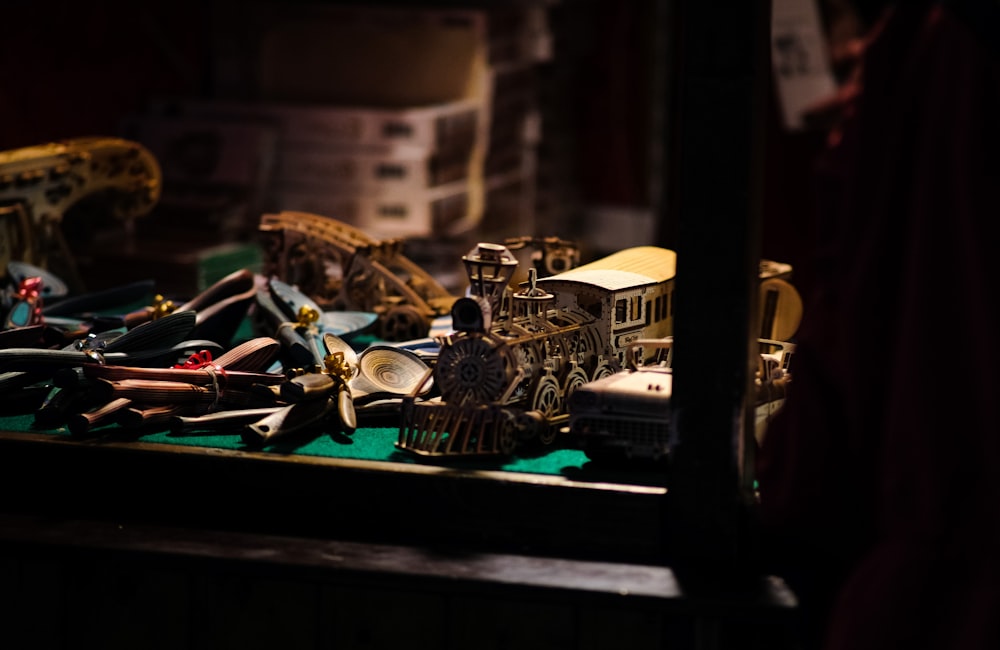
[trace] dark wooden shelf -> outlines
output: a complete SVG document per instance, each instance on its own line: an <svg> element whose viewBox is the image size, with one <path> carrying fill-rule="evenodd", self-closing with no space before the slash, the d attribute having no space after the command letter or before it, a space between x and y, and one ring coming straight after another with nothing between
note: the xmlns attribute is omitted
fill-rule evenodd
<svg viewBox="0 0 1000 650"><path fill-rule="evenodd" d="M250 532L407 543L426 543L468 548L650 562L661 557L665 485L576 480L565 476L405 463L112 440L75 440L67 436L36 433L0 432L0 490L9 495L7 511L141 523L155 523Z"/></svg>

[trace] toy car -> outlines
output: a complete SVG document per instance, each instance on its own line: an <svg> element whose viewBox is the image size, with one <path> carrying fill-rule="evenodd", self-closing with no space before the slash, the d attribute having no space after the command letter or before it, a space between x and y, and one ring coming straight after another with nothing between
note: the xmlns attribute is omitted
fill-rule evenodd
<svg viewBox="0 0 1000 650"><path fill-rule="evenodd" d="M656 461L664 460L669 456L672 443L671 414L673 336L657 339L640 339L630 343L626 350L626 367L621 371L578 387L568 399L569 419L569 433L591 460L646 459ZM759 442L762 438L767 424L783 403L787 384L790 379L789 365L794 348L792 343L759 338L761 353L755 380L755 434Z"/></svg>

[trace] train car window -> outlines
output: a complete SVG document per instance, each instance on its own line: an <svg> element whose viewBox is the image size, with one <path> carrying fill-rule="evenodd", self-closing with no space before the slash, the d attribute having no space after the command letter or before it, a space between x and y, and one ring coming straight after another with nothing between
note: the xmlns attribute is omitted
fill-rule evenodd
<svg viewBox="0 0 1000 650"><path fill-rule="evenodd" d="M622 323L626 322L627 318L627 301L624 299L617 299L615 307L615 317L616 323Z"/></svg>
<svg viewBox="0 0 1000 650"><path fill-rule="evenodd" d="M600 297L596 297L583 294L577 295L577 298L579 307L598 319L602 318L603 314L603 303Z"/></svg>

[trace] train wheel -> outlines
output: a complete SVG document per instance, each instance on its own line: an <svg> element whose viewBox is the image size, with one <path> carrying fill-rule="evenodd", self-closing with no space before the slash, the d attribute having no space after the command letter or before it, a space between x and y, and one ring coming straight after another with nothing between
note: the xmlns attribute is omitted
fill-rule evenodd
<svg viewBox="0 0 1000 650"><path fill-rule="evenodd" d="M566 378L563 383L563 399L567 398L578 388L582 385L588 382L588 377L585 371L581 367L576 367L568 373Z"/></svg>
<svg viewBox="0 0 1000 650"><path fill-rule="evenodd" d="M507 455L512 454L516 447L518 439L518 428L515 416L507 410L504 410L499 413L495 428L496 442L496 449L501 453Z"/></svg>
<svg viewBox="0 0 1000 650"><path fill-rule="evenodd" d="M562 404L562 395L558 383L555 378L550 375L546 375L539 380L533 399L532 410L542 414L547 421L542 423L538 430L539 441L543 444L548 445L554 442L556 434L556 429L548 424L547 420L560 413Z"/></svg>
<svg viewBox="0 0 1000 650"><path fill-rule="evenodd" d="M384 339L391 341L408 341L424 337L428 334L428 326L424 318L416 307L409 305L401 305L391 308L385 318L382 326Z"/></svg>
<svg viewBox="0 0 1000 650"><path fill-rule="evenodd" d="M557 428L546 424L540 430L538 436L539 441L544 445L552 445L557 435Z"/></svg>
<svg viewBox="0 0 1000 650"><path fill-rule="evenodd" d="M614 374L614 369L608 361L601 361L597 366L591 375L591 381L595 381L602 378Z"/></svg>

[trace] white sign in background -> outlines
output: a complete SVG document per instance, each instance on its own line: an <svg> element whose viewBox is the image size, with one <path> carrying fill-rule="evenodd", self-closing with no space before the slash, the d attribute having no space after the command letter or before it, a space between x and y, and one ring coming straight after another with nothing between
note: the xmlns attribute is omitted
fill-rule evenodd
<svg viewBox="0 0 1000 650"><path fill-rule="evenodd" d="M833 75L818 9L815 0L773 0L772 9L771 49L776 89L785 127L790 130L801 130L803 126L802 114L805 109L816 102L835 93L837 85Z"/></svg>

